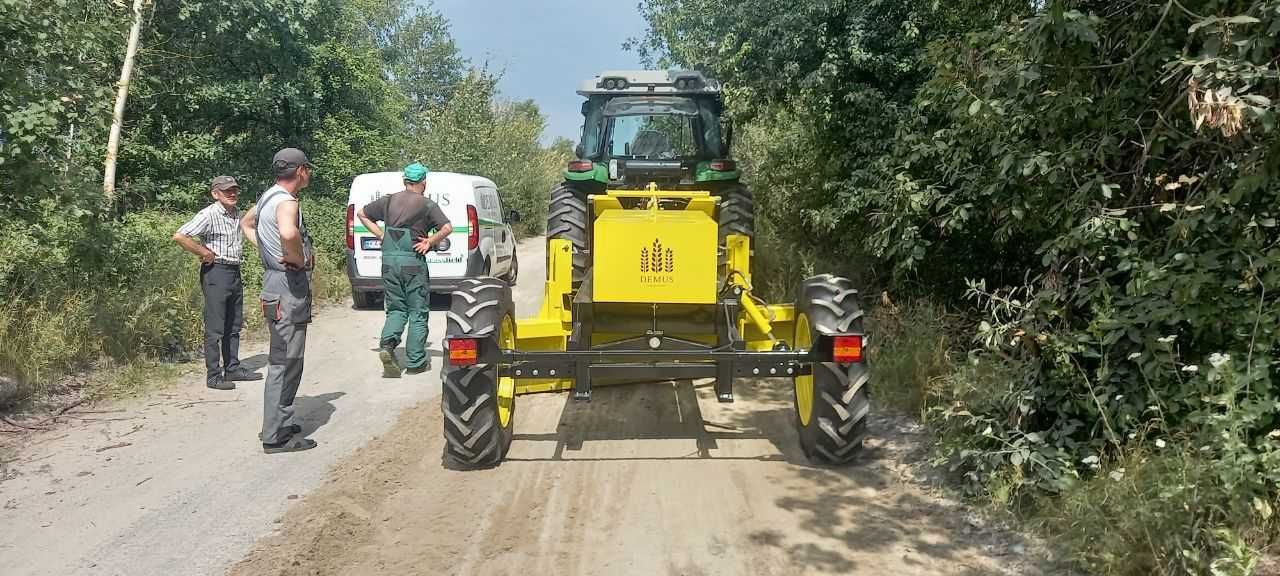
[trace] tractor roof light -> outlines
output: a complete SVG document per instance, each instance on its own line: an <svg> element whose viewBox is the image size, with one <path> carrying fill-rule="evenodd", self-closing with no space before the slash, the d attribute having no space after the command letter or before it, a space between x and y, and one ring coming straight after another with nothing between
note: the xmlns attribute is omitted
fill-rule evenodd
<svg viewBox="0 0 1280 576"><path fill-rule="evenodd" d="M626 78L618 77L607 77L602 80L600 84L601 87L607 90L624 90L629 87L629 83Z"/></svg>
<svg viewBox="0 0 1280 576"><path fill-rule="evenodd" d="M476 364L478 359L477 344L477 338L450 338L448 341L448 355L450 364L454 366L468 366Z"/></svg>
<svg viewBox="0 0 1280 576"><path fill-rule="evenodd" d="M863 335L843 335L833 337L833 361L842 364L853 364L863 362L864 356Z"/></svg>

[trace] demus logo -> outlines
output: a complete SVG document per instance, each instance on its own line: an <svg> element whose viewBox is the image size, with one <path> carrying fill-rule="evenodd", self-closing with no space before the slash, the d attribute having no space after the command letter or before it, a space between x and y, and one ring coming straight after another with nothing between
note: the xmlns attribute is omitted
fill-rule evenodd
<svg viewBox="0 0 1280 576"><path fill-rule="evenodd" d="M671 284L674 280L674 254L671 248L664 248L656 237L651 245L641 248L639 258L640 282L647 285L660 284Z"/></svg>

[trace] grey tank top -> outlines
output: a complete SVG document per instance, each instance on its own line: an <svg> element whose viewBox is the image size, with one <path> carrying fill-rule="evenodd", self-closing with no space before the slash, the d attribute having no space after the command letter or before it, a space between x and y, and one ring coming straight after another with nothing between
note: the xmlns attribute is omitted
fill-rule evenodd
<svg viewBox="0 0 1280 576"><path fill-rule="evenodd" d="M283 250L277 218L277 209L280 203L293 197L280 186L276 185L263 192L258 203L257 214L258 221L257 236L262 263L265 270L288 271L280 261L283 256ZM298 214L298 226L302 240L304 256L308 261L312 258L313 252L312 241L300 208Z"/></svg>

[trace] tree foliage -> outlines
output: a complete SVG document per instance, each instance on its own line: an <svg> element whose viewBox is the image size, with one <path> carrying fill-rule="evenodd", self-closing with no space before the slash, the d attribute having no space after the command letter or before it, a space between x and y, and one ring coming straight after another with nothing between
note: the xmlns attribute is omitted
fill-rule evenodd
<svg viewBox="0 0 1280 576"><path fill-rule="evenodd" d="M1231 543L1266 544L1280 487L1280 297L1280 245L1276 102L1280 95L1280 3L1271 0L986 2L808 2L652 0L646 3L652 33L636 45L653 57L705 69L727 81L733 103L746 113L745 163L753 167L757 199L804 243L894 292L922 295L964 311L977 329L973 361L934 391L932 422L944 435L939 454L973 490L1021 501L1041 495L1072 493L1114 464L1158 445L1182 447L1196 467L1200 490L1150 489L1182 504L1160 509L1202 529L1167 532L1129 546L1146 552L1116 559L1095 541L1079 557L1094 569L1173 573L1235 570Z"/></svg>

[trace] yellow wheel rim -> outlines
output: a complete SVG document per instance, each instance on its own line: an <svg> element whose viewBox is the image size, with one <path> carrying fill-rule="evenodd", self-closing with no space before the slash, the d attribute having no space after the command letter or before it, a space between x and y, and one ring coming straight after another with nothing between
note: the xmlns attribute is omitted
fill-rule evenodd
<svg viewBox="0 0 1280 576"><path fill-rule="evenodd" d="M510 424L514 406L515 386L515 378L508 376L498 378L497 393L497 401L499 421L502 428L507 428ZM515 331L514 322L510 316L504 316L500 327L499 338L499 346L503 349L515 349Z"/></svg>
<svg viewBox="0 0 1280 576"><path fill-rule="evenodd" d="M797 413L802 426L807 426L811 418L814 394L813 375L811 374L799 375L794 378L796 406ZM811 348L812 339L809 321L806 314L799 313L794 322L795 330L794 342L796 350L807 350Z"/></svg>

